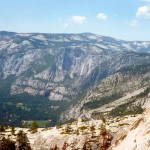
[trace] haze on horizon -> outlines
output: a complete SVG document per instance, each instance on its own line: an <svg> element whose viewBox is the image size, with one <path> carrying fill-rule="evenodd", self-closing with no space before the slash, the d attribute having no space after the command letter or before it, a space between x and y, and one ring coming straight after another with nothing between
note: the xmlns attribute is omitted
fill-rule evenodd
<svg viewBox="0 0 150 150"><path fill-rule="evenodd" d="M27 0L23 1L17 0L0 0L0 31L10 31L22 33L26 32L51 33L77 33L90 32L102 35L114 37L119 39L128 40L143 40L150 41L150 28L149 30L150 22L150 0L109 0L109 3L105 0L78 0L74 1L66 0L61 1L59 0Z"/></svg>

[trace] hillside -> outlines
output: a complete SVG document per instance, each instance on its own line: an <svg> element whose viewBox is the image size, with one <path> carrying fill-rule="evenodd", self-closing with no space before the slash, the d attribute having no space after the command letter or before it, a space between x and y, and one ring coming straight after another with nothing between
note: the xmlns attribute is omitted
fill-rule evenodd
<svg viewBox="0 0 150 150"><path fill-rule="evenodd" d="M150 54L150 42L146 41L125 41L90 33L72 34L58 34L36 33L19 33L2 31L0 34L0 94L0 122L6 123L13 124L21 126L23 120L51 120L51 125L58 123L60 115L67 110L70 106L78 104L85 96L87 91L98 85L103 80L108 79L116 75L118 71L126 67L134 67L142 65L149 66ZM146 79L147 73L143 79ZM123 95L117 95L118 98ZM111 94L106 92L109 96Z"/></svg>
<svg viewBox="0 0 150 150"><path fill-rule="evenodd" d="M112 75L111 75L99 82L99 84L89 90L86 95L75 104L70 107L68 111L67 111L61 116L63 121L65 117L66 118L69 119L73 118L77 118L80 116L85 116L89 118L91 117L96 118L102 116L100 115L105 115L113 117L129 114L139 112L137 113L141 113L143 105L147 102L145 99L145 95L150 92L150 66L149 64L145 64L143 65L139 65L132 67L127 67L123 68Z"/></svg>
<svg viewBox="0 0 150 150"><path fill-rule="evenodd" d="M14 140L15 142L17 134L21 129L26 133L29 140L31 146L33 150L42 150L40 149L46 150L53 149L57 147L58 150L69 150L76 149L83 150L83 148L89 150L98 150L103 147L103 139L105 136L110 147L105 149L114 150L120 150L124 149L131 150L134 148L136 150L149 149L150 145L149 144L150 136L149 132L150 126L149 121L150 123L150 103L148 103L143 107L145 111L141 114L133 115L127 115L123 117L116 117L112 119L106 120L102 119L96 120L84 118L79 118L67 124L62 125L58 125L54 127L48 128L38 128L37 132L33 132L29 129L23 128L14 128L14 133L12 134L11 130L7 127L6 131L0 134L6 137L9 135L10 139ZM149 101L150 99L150 92L144 96ZM104 131L107 131L106 136L103 135Z"/></svg>
<svg viewBox="0 0 150 150"><path fill-rule="evenodd" d="M149 122L150 124L150 108L148 108L132 125L128 130L117 139L115 143L110 149L111 150L119 150L126 149L130 150L133 149L137 150L146 149L148 150L150 147L149 142L150 138L149 134L150 132L149 128L150 130ZM129 143L131 144L128 144Z"/></svg>

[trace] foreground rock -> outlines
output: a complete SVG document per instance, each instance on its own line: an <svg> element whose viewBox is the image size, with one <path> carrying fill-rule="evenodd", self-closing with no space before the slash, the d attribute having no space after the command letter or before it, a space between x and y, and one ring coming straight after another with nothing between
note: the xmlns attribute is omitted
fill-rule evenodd
<svg viewBox="0 0 150 150"><path fill-rule="evenodd" d="M85 148L88 150L99 150L102 145L103 136L101 136L103 131L102 128L104 124L108 133L107 136L108 141L107 139L108 145L110 141L112 146L108 149L113 150L149 150L150 148L150 108L146 108L146 109L143 114L139 115L133 117L133 116L118 117L113 119L111 119L105 123L100 120L87 120L86 118L78 119L78 121L75 121L71 123L60 126L58 126L51 128L38 129L37 133L32 133L27 129L15 128L15 134L11 136L11 132L10 129L7 129L7 132L4 133L6 138L8 135L12 140L16 141L16 137L15 135L20 131L18 130L23 130L27 135L30 142L30 144L33 150L48 150L56 148L60 150L74 150L76 149L81 150Z"/></svg>
<svg viewBox="0 0 150 150"><path fill-rule="evenodd" d="M150 108L148 108L133 124L127 131L118 138L110 149L111 150L149 150L150 148Z"/></svg>

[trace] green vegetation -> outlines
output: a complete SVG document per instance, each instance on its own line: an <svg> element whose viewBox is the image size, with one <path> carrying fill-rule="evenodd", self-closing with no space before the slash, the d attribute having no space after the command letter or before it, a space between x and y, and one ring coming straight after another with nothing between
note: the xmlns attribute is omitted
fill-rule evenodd
<svg viewBox="0 0 150 150"><path fill-rule="evenodd" d="M114 93L111 95L102 97L98 100L96 100L85 103L83 107L86 109L93 109L98 108L104 105L114 101L115 100L116 100L122 97L123 96L122 93Z"/></svg>
<svg viewBox="0 0 150 150"><path fill-rule="evenodd" d="M50 120L36 120L34 121L23 121L22 126L26 128L32 128L32 123L35 122L36 122L38 128L46 128L44 127L50 126Z"/></svg>
<svg viewBox="0 0 150 150"><path fill-rule="evenodd" d="M31 132L33 133L37 132L37 130L38 126L36 121L32 121L30 129Z"/></svg>
<svg viewBox="0 0 150 150"><path fill-rule="evenodd" d="M124 74L125 74L129 73L128 74L136 75L134 74L144 74L150 71L150 64L144 64L146 63L135 66L131 66L122 68L116 72L120 72ZM146 54L147 56L147 53Z"/></svg>
<svg viewBox="0 0 150 150"><path fill-rule="evenodd" d="M72 127L68 124L67 124L63 132L60 133L63 134L72 134L73 132L73 131Z"/></svg>
<svg viewBox="0 0 150 150"><path fill-rule="evenodd" d="M136 96L136 99L142 98L146 96L147 96L150 91L150 87L147 87L145 91Z"/></svg>
<svg viewBox="0 0 150 150"><path fill-rule="evenodd" d="M99 136L100 148L102 150L108 150L111 145L112 137L113 139L111 132L106 128L106 124L104 123L102 123L100 128L100 132L101 131Z"/></svg>
<svg viewBox="0 0 150 150"><path fill-rule="evenodd" d="M37 120L38 125L39 127L48 126L53 126L58 122L58 118L63 111L70 105L69 102L65 101L51 101L49 100L45 97L37 95L38 96L33 96L26 93L21 94L17 95L10 95L10 89L11 85L15 79L15 76L13 75L10 76L0 81L0 124L6 124L11 125L15 124L17 126L21 126L22 124L22 120ZM60 107L56 110L55 110L50 106L58 106ZM51 123L47 122L47 120L51 120Z"/></svg>
<svg viewBox="0 0 150 150"><path fill-rule="evenodd" d="M59 129L63 127L60 125L56 125L56 129Z"/></svg>
<svg viewBox="0 0 150 150"><path fill-rule="evenodd" d="M5 128L2 124L2 126L0 126L0 132L5 132Z"/></svg>
<svg viewBox="0 0 150 150"><path fill-rule="evenodd" d="M47 54L40 60L38 60L32 63L31 66L36 72L37 73L41 72L46 69L52 67L53 61L54 61L54 57L51 55ZM41 61L44 60L43 62Z"/></svg>
<svg viewBox="0 0 150 150"><path fill-rule="evenodd" d="M86 126L80 126L78 129L82 131L86 130L87 129L89 128Z"/></svg>
<svg viewBox="0 0 150 150"><path fill-rule="evenodd" d="M94 137L95 129L95 125L93 125L90 127L91 135L92 133L92 139Z"/></svg>
<svg viewBox="0 0 150 150"><path fill-rule="evenodd" d="M12 124L14 124L18 126L21 126L22 122L22 120L38 120L39 124L39 127L44 125L46 123L42 121L45 120L51 120L50 125L48 126L52 126L56 124L61 113L68 107L69 103L70 102L64 101L50 101L46 98L42 96L33 96L26 93L18 95L16 95L1 99L0 100L1 103L0 108L0 123ZM60 107L56 110L51 107L52 106L58 106ZM8 102L12 102L13 104L11 105L10 106ZM22 103L23 105L20 104ZM19 108L18 106L19 104ZM8 121L9 119L9 123Z"/></svg>
<svg viewBox="0 0 150 150"><path fill-rule="evenodd" d="M10 133L6 139L6 134L0 134L0 150L17 150L15 149L20 150L31 150L30 144L28 139L26 133L24 133L21 129L17 134L13 134L15 133L15 128L13 125L11 128L5 125L4 126L0 126L6 129L11 129L11 135ZM18 136L16 137L16 141L14 137L12 142L12 135L14 136ZM8 132L7 130L6 132ZM4 133L4 130L3 131Z"/></svg>
<svg viewBox="0 0 150 150"><path fill-rule="evenodd" d="M8 76L7 78L0 80L0 99L4 98L9 96L10 92L11 92L10 89L12 83L15 79L15 76L13 75Z"/></svg>
<svg viewBox="0 0 150 150"><path fill-rule="evenodd" d="M39 73L48 68L51 68L54 62L54 57L52 55L48 54L47 54L40 59L38 59L33 62L32 61L30 65L31 67L29 69L22 73L23 77L24 76L30 77L33 76L35 72L38 73Z"/></svg>
<svg viewBox="0 0 150 150"><path fill-rule="evenodd" d="M130 102L128 103L126 103L117 107L111 111L110 111L109 115L113 117L121 116L130 115L141 114L143 112L143 108L142 110L141 106L135 106L133 107Z"/></svg>
<svg viewBox="0 0 150 150"><path fill-rule="evenodd" d="M15 76L10 76L3 80L0 80L0 124L4 124L20 126L22 125L22 121L25 120L36 120L43 122L43 120L51 120L50 124L47 123L46 126L53 126L57 124L58 123L58 119L60 115L70 104L68 101L51 101L49 100L45 97L37 95L38 96L33 96L26 93L21 94L17 95L10 95L10 87L15 78ZM56 110L51 107L54 106L58 106L60 107ZM39 127L44 125L42 125L41 126L39 121ZM44 123L40 123L42 124L44 124Z"/></svg>
<svg viewBox="0 0 150 150"><path fill-rule="evenodd" d="M127 123L122 123L118 124L118 126L126 126L130 124Z"/></svg>
<svg viewBox="0 0 150 150"><path fill-rule="evenodd" d="M98 120L101 119L102 113L100 112L95 111L91 113L93 114L90 116L94 119Z"/></svg>
<svg viewBox="0 0 150 150"><path fill-rule="evenodd" d="M0 142L0 150L16 150L15 142L12 141L8 138L3 137Z"/></svg>
<svg viewBox="0 0 150 150"><path fill-rule="evenodd" d="M11 130L11 134L14 135L15 133L15 129L14 125L12 125Z"/></svg>
<svg viewBox="0 0 150 150"><path fill-rule="evenodd" d="M150 91L150 87L148 87L144 90L145 91L132 98L132 101L121 105L112 110L109 114L109 115L115 117L120 116L131 115L140 114L144 111L143 110L140 105L135 106L134 107L132 103L136 102L138 98L139 99L146 97Z"/></svg>
<svg viewBox="0 0 150 150"><path fill-rule="evenodd" d="M28 150L31 150L30 144L28 139L26 133L25 133L21 130L20 130L17 135L16 141L17 143L17 149L22 150L26 150L24 149Z"/></svg>

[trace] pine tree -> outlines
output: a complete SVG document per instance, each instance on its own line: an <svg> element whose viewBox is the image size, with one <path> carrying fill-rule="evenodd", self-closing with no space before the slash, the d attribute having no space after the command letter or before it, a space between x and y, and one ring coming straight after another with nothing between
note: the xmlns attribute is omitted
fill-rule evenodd
<svg viewBox="0 0 150 150"><path fill-rule="evenodd" d="M17 150L31 150L30 144L28 139L26 133L25 133L21 130L20 130L17 135L17 140L16 138L17 146Z"/></svg>
<svg viewBox="0 0 150 150"><path fill-rule="evenodd" d="M13 126L12 125L11 130L12 135L14 135L15 131L15 127Z"/></svg>
<svg viewBox="0 0 150 150"><path fill-rule="evenodd" d="M92 139L94 137L95 127L93 124L90 128L90 130L92 133Z"/></svg>
<svg viewBox="0 0 150 150"><path fill-rule="evenodd" d="M32 132L33 133L37 132L37 130L38 126L36 121L33 121L31 125L31 128L30 128Z"/></svg>
<svg viewBox="0 0 150 150"><path fill-rule="evenodd" d="M0 142L0 150L15 150L16 149L15 145L15 142L14 142L9 139L7 139L3 137L1 141Z"/></svg>
<svg viewBox="0 0 150 150"><path fill-rule="evenodd" d="M0 132L5 132L5 129L3 125L1 126L0 127Z"/></svg>
<svg viewBox="0 0 150 150"><path fill-rule="evenodd" d="M110 147L112 138L112 136L109 130L106 129L106 126L103 122L100 128L101 131L99 136L100 148L102 150L106 150Z"/></svg>

